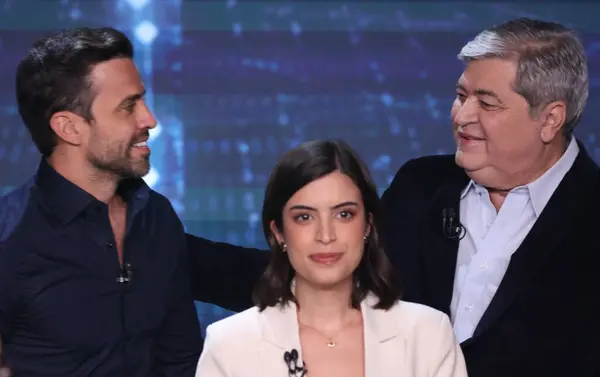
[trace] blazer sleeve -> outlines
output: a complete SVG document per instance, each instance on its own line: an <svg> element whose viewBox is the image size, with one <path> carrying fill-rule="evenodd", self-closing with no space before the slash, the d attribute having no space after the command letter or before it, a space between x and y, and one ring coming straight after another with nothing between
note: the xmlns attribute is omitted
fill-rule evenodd
<svg viewBox="0 0 600 377"><path fill-rule="evenodd" d="M382 226L379 228L383 247L401 282L403 300L420 303L424 302L424 296L422 280L423 274L419 253L419 248L414 245L420 238L417 224L421 224L428 203L423 194L424 188L418 177L419 168L412 159L402 166L398 171L390 185L384 192L381 199L382 219Z"/></svg>
<svg viewBox="0 0 600 377"><path fill-rule="evenodd" d="M224 243L215 242L189 234L186 234L187 242L192 293L194 300L213 304L229 310L237 312L245 310L253 306L252 297L252 291L268 264L270 253L262 250L241 247Z"/></svg>
<svg viewBox="0 0 600 377"><path fill-rule="evenodd" d="M431 361L432 368L429 377L467 377L467 370L463 354L459 344L457 342L448 316L439 312L440 318L438 326L436 339L438 344L436 352L432 354L433 359Z"/></svg>
<svg viewBox="0 0 600 377"><path fill-rule="evenodd" d="M207 327L204 349L199 359L196 371L195 377L232 377L232 374L228 370L226 364L222 359L222 355L219 351L218 342L212 330L212 324Z"/></svg>

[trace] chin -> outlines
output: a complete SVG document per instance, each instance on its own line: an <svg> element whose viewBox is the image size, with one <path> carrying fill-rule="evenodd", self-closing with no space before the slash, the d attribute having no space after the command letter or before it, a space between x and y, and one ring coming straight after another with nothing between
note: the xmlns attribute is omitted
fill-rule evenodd
<svg viewBox="0 0 600 377"><path fill-rule="evenodd" d="M312 274L304 279L308 283L313 286L323 290L333 290L344 286L348 284L351 285L352 283L352 275L340 274L341 273L333 274L331 273L327 274L321 273L316 274Z"/></svg>
<svg viewBox="0 0 600 377"><path fill-rule="evenodd" d="M478 153L466 152L459 150L455 154L455 163L460 167L468 171L472 171L477 170L485 166L485 157Z"/></svg>
<svg viewBox="0 0 600 377"><path fill-rule="evenodd" d="M119 175L121 179L137 179L142 178L147 175L150 169L149 170L149 165L147 166L141 166L137 164L135 165L130 167L129 169L121 171Z"/></svg>
<svg viewBox="0 0 600 377"><path fill-rule="evenodd" d="M150 169L150 163L147 159L143 159L145 160L138 161L132 164L131 168L131 172L134 177L137 178L141 178L145 176L149 173Z"/></svg>

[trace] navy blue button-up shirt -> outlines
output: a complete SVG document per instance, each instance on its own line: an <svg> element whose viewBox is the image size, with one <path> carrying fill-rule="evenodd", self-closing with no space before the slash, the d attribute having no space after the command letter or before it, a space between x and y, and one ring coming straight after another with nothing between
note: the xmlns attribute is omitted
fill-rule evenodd
<svg viewBox="0 0 600 377"><path fill-rule="evenodd" d="M193 376L202 347L202 339L190 288L184 229L167 199L148 188L142 179L125 181L118 190L127 203L127 219L123 253L123 265L128 267L125 271L121 268L108 215L108 207L60 175L43 160L36 175L26 184L0 199L0 334L3 344L3 357L16 377L117 376L130 377L167 376L180 377Z"/></svg>

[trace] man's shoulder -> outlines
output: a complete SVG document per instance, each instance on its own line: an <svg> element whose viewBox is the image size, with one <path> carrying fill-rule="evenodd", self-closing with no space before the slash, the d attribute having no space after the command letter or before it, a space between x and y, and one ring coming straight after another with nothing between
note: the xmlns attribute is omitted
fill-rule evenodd
<svg viewBox="0 0 600 377"><path fill-rule="evenodd" d="M167 221L165 222L173 221L173 219L178 219L177 213L169 198L165 195L151 188L147 188L148 196L148 201L146 205L156 217L162 221Z"/></svg>
<svg viewBox="0 0 600 377"><path fill-rule="evenodd" d="M456 164L454 155L444 154L446 155L430 155L412 159L403 164L398 171L398 174L402 174L404 176L413 176L425 180L440 180L446 178L450 175L455 175L464 171Z"/></svg>
<svg viewBox="0 0 600 377"><path fill-rule="evenodd" d="M163 194L151 188L148 188L148 196L150 201L162 209L174 210L169 199Z"/></svg>
<svg viewBox="0 0 600 377"><path fill-rule="evenodd" d="M6 240L9 236L16 228L21 221L28 207L30 201L32 188L34 184L34 180L33 177L20 186L14 189L8 193L0 197L0 242Z"/></svg>
<svg viewBox="0 0 600 377"><path fill-rule="evenodd" d="M454 155L430 155L409 160L400 167L389 187L388 191L394 193L405 192L411 194L428 195L434 193L442 185L450 179L454 179L465 175L464 170L455 163Z"/></svg>

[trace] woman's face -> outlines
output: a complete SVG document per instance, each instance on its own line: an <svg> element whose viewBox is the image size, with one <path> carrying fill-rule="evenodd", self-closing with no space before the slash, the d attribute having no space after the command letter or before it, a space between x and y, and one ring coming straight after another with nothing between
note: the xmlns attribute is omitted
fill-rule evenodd
<svg viewBox="0 0 600 377"><path fill-rule="evenodd" d="M370 228L359 189L349 177L339 172L334 172L308 184L294 194L285 205L283 211L283 228L281 232L277 230L275 223L271 221L271 229L280 244L284 244L291 264L296 274L296 281L302 280L307 283L327 289L352 280L352 274L359 264L365 247L365 237L369 236Z"/></svg>

